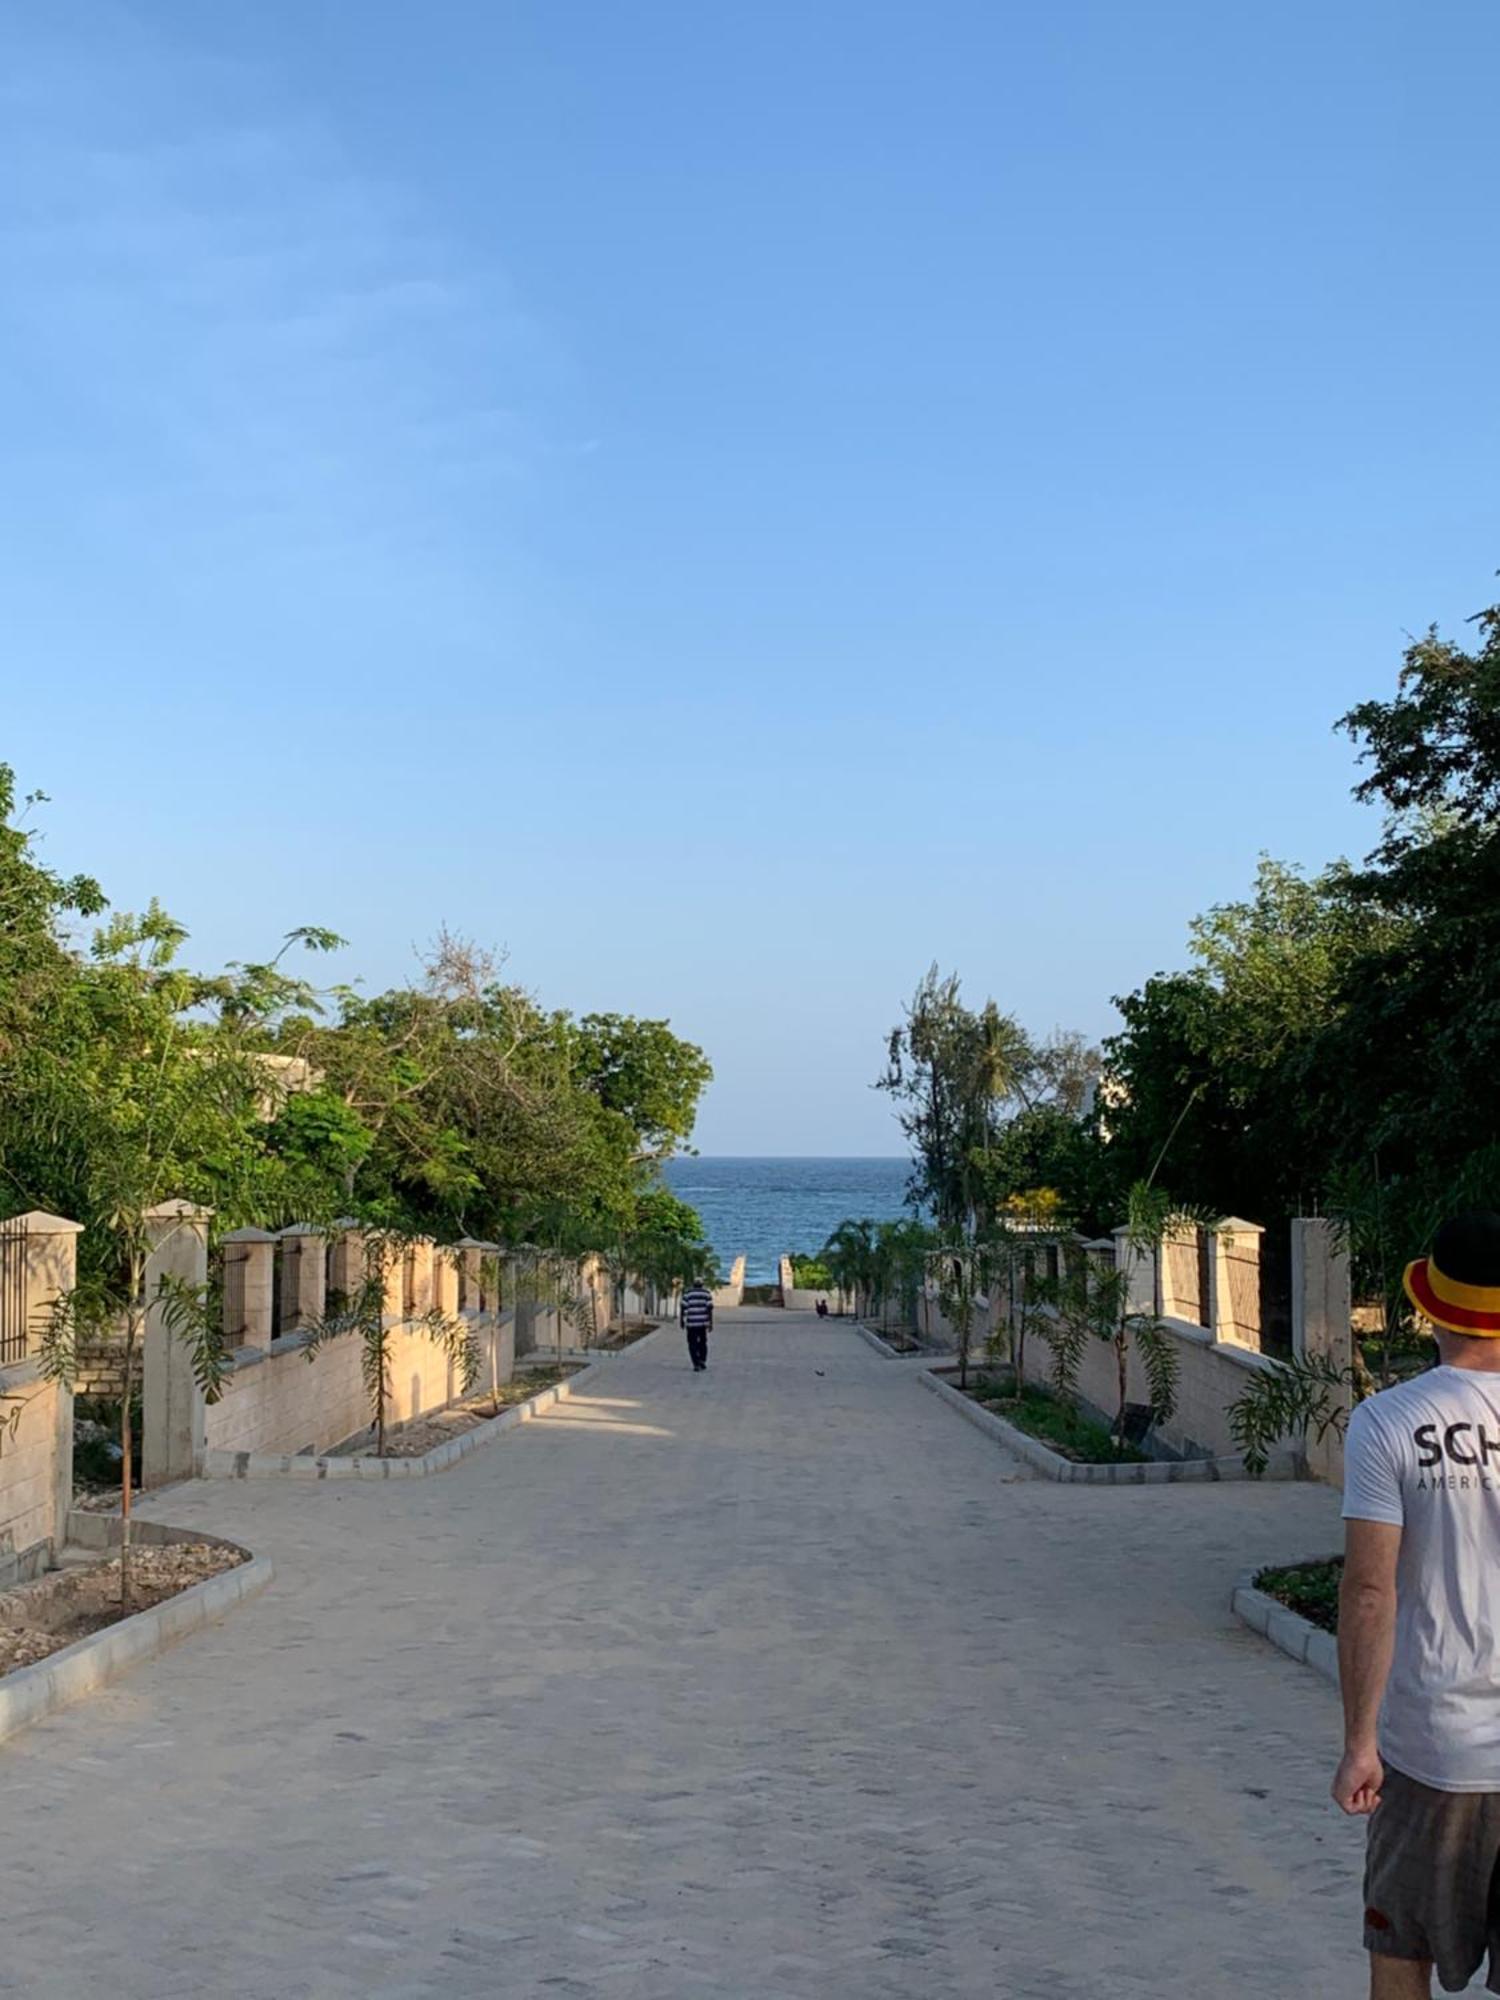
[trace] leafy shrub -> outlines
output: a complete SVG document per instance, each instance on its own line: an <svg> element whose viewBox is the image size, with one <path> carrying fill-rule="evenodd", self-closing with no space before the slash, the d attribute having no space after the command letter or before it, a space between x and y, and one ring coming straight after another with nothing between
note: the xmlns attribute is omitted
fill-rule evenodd
<svg viewBox="0 0 1500 2000"><path fill-rule="evenodd" d="M1256 1586L1325 1631L1336 1634L1338 1627L1338 1598L1343 1568L1343 1558L1335 1558L1260 1571L1255 1580Z"/></svg>
<svg viewBox="0 0 1500 2000"><path fill-rule="evenodd" d="M832 1289L833 1279L828 1265L819 1258L794 1254L791 1259L794 1287L798 1289Z"/></svg>

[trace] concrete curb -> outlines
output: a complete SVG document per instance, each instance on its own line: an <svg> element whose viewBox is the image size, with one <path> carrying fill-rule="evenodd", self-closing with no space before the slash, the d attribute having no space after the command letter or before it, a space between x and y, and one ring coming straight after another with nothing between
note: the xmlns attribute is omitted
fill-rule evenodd
<svg viewBox="0 0 1500 2000"><path fill-rule="evenodd" d="M570 1379L541 1391L498 1415L415 1458L385 1458L363 1455L347 1456L209 1451L205 1457L202 1476L208 1479L254 1479L287 1477L309 1481L359 1479L373 1481L430 1477L447 1470L474 1451L496 1440L558 1402L586 1389L615 1364L675 1329L662 1325L624 1349L601 1354Z"/></svg>
<svg viewBox="0 0 1500 2000"><path fill-rule="evenodd" d="M899 1361L920 1363L930 1368L943 1358L929 1349L919 1349L913 1352L904 1352L893 1347L874 1330L862 1322L853 1321L853 1329L869 1347L886 1358Z"/></svg>
<svg viewBox="0 0 1500 2000"><path fill-rule="evenodd" d="M1241 1572L1231 1595L1231 1609L1241 1622L1295 1661L1307 1665L1337 1688L1340 1684L1336 1636L1326 1632L1257 1587L1256 1578L1265 1567L1294 1567L1296 1564L1263 1565ZM1306 1558L1311 1561L1328 1558Z"/></svg>
<svg viewBox="0 0 1500 2000"><path fill-rule="evenodd" d="M158 1654L179 1639L223 1616L238 1604L259 1593L271 1582L274 1572L270 1559L261 1555L191 1587L176 1596L85 1637L45 1659L0 1677L0 1742L58 1710L78 1702L139 1663ZM202 1542L240 1548L221 1537L144 1521L132 1522L132 1539L137 1545ZM73 1515L69 1520L94 1523L85 1543L103 1553L119 1544L119 1516Z"/></svg>
<svg viewBox="0 0 1500 2000"><path fill-rule="evenodd" d="M950 1385L929 1369L920 1376L925 1385L973 1424L1045 1477L1061 1483L1138 1486L1246 1480L1248 1476L1239 1458L1087 1464L1070 1461ZM1266 1476L1276 1476L1273 1468Z"/></svg>

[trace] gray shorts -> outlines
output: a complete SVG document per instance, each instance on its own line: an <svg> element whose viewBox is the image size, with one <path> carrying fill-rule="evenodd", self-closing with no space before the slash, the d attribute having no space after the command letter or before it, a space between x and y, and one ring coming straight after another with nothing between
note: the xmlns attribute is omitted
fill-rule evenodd
<svg viewBox="0 0 1500 2000"><path fill-rule="evenodd" d="M1365 1877L1365 1948L1372 1953L1404 1960L1431 1960L1446 1992L1462 1992L1489 1953L1487 1990L1500 1994L1500 1793L1447 1793L1422 1784L1387 1766L1379 1804L1369 1820Z"/></svg>

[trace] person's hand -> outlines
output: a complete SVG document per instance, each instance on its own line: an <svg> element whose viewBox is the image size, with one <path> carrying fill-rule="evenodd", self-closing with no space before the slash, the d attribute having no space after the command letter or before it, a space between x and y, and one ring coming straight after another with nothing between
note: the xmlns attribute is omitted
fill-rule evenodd
<svg viewBox="0 0 1500 2000"><path fill-rule="evenodd" d="M1333 1799L1346 1814L1357 1816L1372 1814L1378 1805L1384 1778L1384 1768L1377 1751L1372 1747L1366 1749L1348 1749L1340 1761L1331 1789Z"/></svg>

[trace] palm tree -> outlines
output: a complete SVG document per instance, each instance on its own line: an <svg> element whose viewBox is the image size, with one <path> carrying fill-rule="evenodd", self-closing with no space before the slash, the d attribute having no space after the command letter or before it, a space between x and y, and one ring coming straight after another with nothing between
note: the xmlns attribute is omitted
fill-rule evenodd
<svg viewBox="0 0 1500 2000"><path fill-rule="evenodd" d="M864 1311L877 1283L879 1266L876 1225L871 1219L845 1219L831 1234L820 1253L821 1259L827 1266L837 1289L853 1299L857 1317Z"/></svg>

